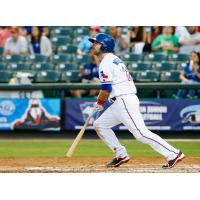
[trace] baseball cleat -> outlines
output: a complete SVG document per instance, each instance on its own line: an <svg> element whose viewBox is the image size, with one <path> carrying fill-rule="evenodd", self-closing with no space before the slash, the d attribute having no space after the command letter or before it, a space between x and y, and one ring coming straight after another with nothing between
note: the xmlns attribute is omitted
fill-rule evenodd
<svg viewBox="0 0 200 200"><path fill-rule="evenodd" d="M168 163L167 164L162 166L163 169L168 169L172 168L179 162L185 158L185 155L180 151L176 158L172 160L168 161Z"/></svg>
<svg viewBox="0 0 200 200"><path fill-rule="evenodd" d="M119 167L121 164L126 163L131 159L127 156L126 157L120 158L114 158L111 162L106 165L107 168L114 167Z"/></svg>

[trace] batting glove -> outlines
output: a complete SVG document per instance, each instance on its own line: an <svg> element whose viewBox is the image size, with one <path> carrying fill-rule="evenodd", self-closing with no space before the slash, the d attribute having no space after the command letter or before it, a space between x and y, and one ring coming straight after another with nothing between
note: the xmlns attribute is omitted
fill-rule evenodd
<svg viewBox="0 0 200 200"><path fill-rule="evenodd" d="M95 103L94 104L94 108L96 112L102 111L104 108L101 104L100 106L97 102Z"/></svg>

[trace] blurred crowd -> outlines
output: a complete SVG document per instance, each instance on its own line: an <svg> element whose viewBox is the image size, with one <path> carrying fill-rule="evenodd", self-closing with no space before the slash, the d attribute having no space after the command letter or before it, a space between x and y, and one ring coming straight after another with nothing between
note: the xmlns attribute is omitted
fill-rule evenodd
<svg viewBox="0 0 200 200"><path fill-rule="evenodd" d="M175 54L186 54L192 57L190 61L189 59L187 65L180 74L180 79L185 83L190 81L185 80L188 79L194 82L200 82L200 64L199 60L200 44L200 27L196 26L129 26L120 27L118 26L111 26L107 27L103 26L87 26L89 27L84 27L86 31L85 34L79 34L78 27L70 27L74 30L78 30L72 38L67 32L64 36L69 37L69 43L74 45L76 47L75 56L81 56L88 55L89 60L85 61L85 63L80 63L79 70L80 81L84 83L98 83L98 65L92 57L92 53L91 44L88 39L91 37L95 37L98 33L102 32L110 34L115 39L115 49L116 55L123 55L126 53L134 54L157 53L162 53L168 56ZM59 53L57 48L53 48L53 37L55 36L54 27L42 26L9 26L5 27L0 27L0 46L3 50L2 56L6 56L19 55L27 57L28 56L39 54L50 57ZM73 96L79 98L85 95L89 96L93 96L97 95L97 91L93 90L88 93L84 91L79 90L71 92ZM187 95L186 90L180 90L176 97L181 98ZM194 90L190 90L188 95L195 96ZM194 78L191 74L196 74Z"/></svg>
<svg viewBox="0 0 200 200"><path fill-rule="evenodd" d="M88 27L89 31L89 35L83 35L82 39L77 45L78 47L77 54L82 55L89 52L91 45L87 38L93 37L100 32L107 32L115 39L116 45L115 49L116 53L130 52L132 53L155 52L162 52L167 54L178 53L189 54L193 51L200 51L200 27L194 26L180 26L176 27L172 26L151 26L147 27L141 26L123 27L113 26L107 27L93 26ZM12 55L16 54L23 55L36 54L40 54L50 56L53 52L51 41L51 27L41 26L40 27L36 26L12 27L0 27L0 47L4 47L4 55Z"/></svg>

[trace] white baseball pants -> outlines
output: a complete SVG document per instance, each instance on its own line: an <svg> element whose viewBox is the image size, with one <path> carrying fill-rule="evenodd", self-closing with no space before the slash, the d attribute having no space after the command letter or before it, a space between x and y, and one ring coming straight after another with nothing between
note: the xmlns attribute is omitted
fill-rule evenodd
<svg viewBox="0 0 200 200"><path fill-rule="evenodd" d="M164 140L159 136L153 133L146 127L143 119L139 109L139 102L138 97L134 94L122 95L124 96L117 97L113 104L94 122L94 128L99 136L110 148L115 153L115 157L123 157L128 155L126 149L121 145L112 129L112 127L120 124L124 124L128 130L132 133L137 140L148 144L156 151L164 156L167 160L171 160L175 158L178 154L179 150L173 147Z"/></svg>

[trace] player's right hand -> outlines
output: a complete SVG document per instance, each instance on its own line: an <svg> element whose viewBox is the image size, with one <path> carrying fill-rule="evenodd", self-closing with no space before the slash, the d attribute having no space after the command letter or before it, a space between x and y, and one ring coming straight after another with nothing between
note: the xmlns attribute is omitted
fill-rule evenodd
<svg viewBox="0 0 200 200"><path fill-rule="evenodd" d="M94 108L95 112L98 112L103 110L104 109L102 105L100 105L96 102L95 104L94 102Z"/></svg>

